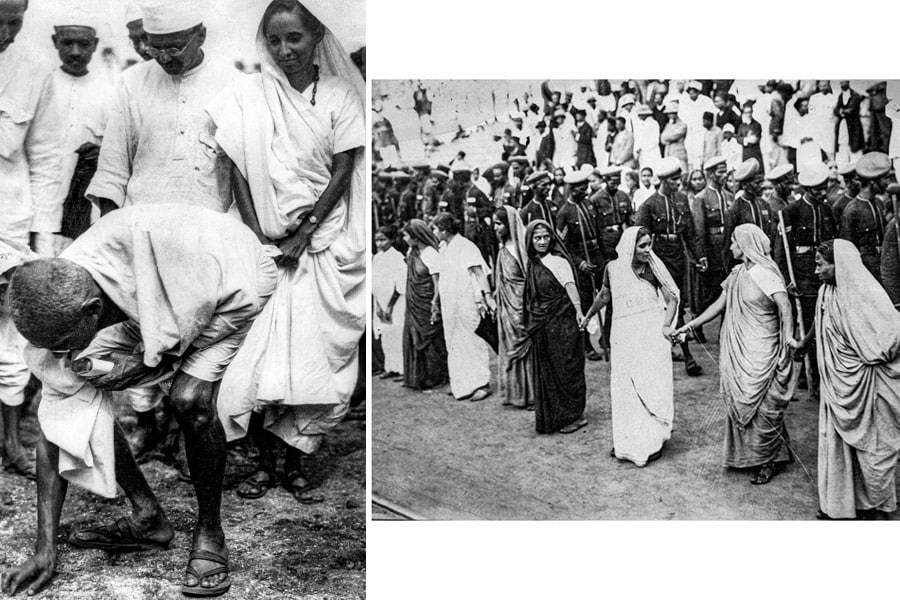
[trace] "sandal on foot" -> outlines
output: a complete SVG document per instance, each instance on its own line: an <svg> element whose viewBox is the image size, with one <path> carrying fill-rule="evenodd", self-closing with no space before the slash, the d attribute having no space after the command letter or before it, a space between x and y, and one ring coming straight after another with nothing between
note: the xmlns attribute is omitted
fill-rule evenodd
<svg viewBox="0 0 900 600"><path fill-rule="evenodd" d="M686 373L690 376L698 376L702 374L702 369L700 365L692 358L685 361L685 367Z"/></svg>
<svg viewBox="0 0 900 600"><path fill-rule="evenodd" d="M11 474L20 475L31 480L36 480L36 458L25 452L11 459L4 457L3 464L3 470Z"/></svg>
<svg viewBox="0 0 900 600"><path fill-rule="evenodd" d="M750 483L754 485L760 485L767 484L774 476L776 474L777 468L774 463L768 463L763 465L750 480Z"/></svg>
<svg viewBox="0 0 900 600"><path fill-rule="evenodd" d="M197 579L197 585L191 586L182 583L181 590L183 595L196 597L212 597L222 595L230 589L231 583L229 563L228 558L212 551L199 549L191 551L186 571L190 575ZM222 565L200 573L189 563L194 560L203 560ZM202 587L203 579L216 575L224 573L228 576L217 585L212 587Z"/></svg>
<svg viewBox="0 0 900 600"><path fill-rule="evenodd" d="M835 520L826 513L820 509L818 509L816 514L815 517L817 520Z"/></svg>
<svg viewBox="0 0 900 600"><path fill-rule="evenodd" d="M290 492L298 503L305 504L315 504L323 502L325 498L323 495L310 493L318 487L318 486L309 483L307 479L299 472L293 472L284 477L284 485L286 490Z"/></svg>
<svg viewBox="0 0 900 600"><path fill-rule="evenodd" d="M559 433L566 434L574 433L576 431L584 427L588 424L587 420L583 419L579 419L568 425L559 430Z"/></svg>
<svg viewBox="0 0 900 600"><path fill-rule="evenodd" d="M129 517L121 517L112 523L80 530L72 533L67 540L70 545L80 548L89 549L99 549L112 553L121 553L154 549L164 549L168 547L174 535L165 541L155 540L143 537L133 522ZM90 540L83 538L85 534L93 536Z"/></svg>
<svg viewBox="0 0 900 600"><path fill-rule="evenodd" d="M236 489L236 494L242 498L251 499L257 499L263 497L273 485L272 477L265 470L257 470L241 482Z"/></svg>

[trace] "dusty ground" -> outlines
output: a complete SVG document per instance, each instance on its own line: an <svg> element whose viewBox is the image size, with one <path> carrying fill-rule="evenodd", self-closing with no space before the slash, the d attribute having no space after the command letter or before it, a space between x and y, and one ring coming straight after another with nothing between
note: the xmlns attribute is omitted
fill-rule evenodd
<svg viewBox="0 0 900 600"><path fill-rule="evenodd" d="M232 588L226 599L356 599L365 597L366 560L365 533L365 428L361 423L344 421L328 439L320 452L307 462L312 480L323 482L320 491L327 499L322 504L306 506L297 503L284 489L273 489L260 500L244 500L233 492L248 468L241 449L230 453L223 504L223 517L232 563ZM144 465L144 470L178 533L168 551L152 551L114 556L98 550L79 550L60 543L59 574L38 598L84 600L183 599L178 585L186 563L196 506L191 485L179 481L173 468L154 460ZM34 543L35 513L35 483L0 472L0 571L26 559ZM106 500L72 486L62 516L61 533L64 538L75 528L112 521L127 509L126 499ZM36 424L32 417L27 422L26 444L33 443Z"/></svg>
<svg viewBox="0 0 900 600"><path fill-rule="evenodd" d="M587 362L588 399L586 416L591 425L571 435L537 435L534 430L534 413L503 406L496 395L478 403L458 402L446 394L448 387L431 393L414 392L375 378L373 385L373 493L432 519L643 519L647 520L734 519L813 519L818 506L816 484L817 405L802 391L788 409L787 420L792 446L798 459L766 486L752 486L747 473L722 468L725 409L717 392L717 370L712 356L718 357L718 345L713 340L707 347L712 357L695 345L695 356L705 371L701 378L687 378L682 363L675 363L675 419L673 436L660 460L642 469L608 456L612 443L609 401L609 364L602 362Z"/></svg>

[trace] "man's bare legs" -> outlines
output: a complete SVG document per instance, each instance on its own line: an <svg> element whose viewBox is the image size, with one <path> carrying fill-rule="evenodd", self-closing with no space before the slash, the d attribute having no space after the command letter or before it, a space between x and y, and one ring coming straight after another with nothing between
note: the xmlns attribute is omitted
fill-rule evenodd
<svg viewBox="0 0 900 600"><path fill-rule="evenodd" d="M142 541L147 541L153 545L166 546L174 536L174 530L168 520L159 502L146 480L135 459L123 430L119 424L114 424L114 439L116 478L132 505L131 525ZM103 529L117 530L113 525L79 531L73 534L74 541L89 544L94 541L102 541L105 536Z"/></svg>
<svg viewBox="0 0 900 600"><path fill-rule="evenodd" d="M24 405L10 406L2 403L3 433L3 450L6 464L16 472L29 477L33 477L35 466L33 460L28 454L21 440L20 433L20 423Z"/></svg>
<svg viewBox="0 0 900 600"><path fill-rule="evenodd" d="M198 517L193 536L192 549L210 551L227 558L224 532L221 525L220 507L226 460L226 439L224 430L217 416L215 397L220 383L208 382L179 371L174 378L170 392L171 406L184 434L186 454L198 503ZM216 587L229 576L226 572L203 578L200 584L193 575L185 573L184 586ZM223 565L210 561L195 558L188 563L200 574Z"/></svg>

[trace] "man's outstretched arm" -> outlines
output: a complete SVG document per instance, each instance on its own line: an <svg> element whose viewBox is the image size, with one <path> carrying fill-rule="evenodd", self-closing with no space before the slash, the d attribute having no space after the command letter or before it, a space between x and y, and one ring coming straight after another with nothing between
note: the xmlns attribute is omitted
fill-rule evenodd
<svg viewBox="0 0 900 600"><path fill-rule="evenodd" d="M6 571L0 575L0 591L7 595L13 595L22 587L31 581L26 593L30 595L38 592L55 575L57 556L57 539L61 510L65 499L68 483L58 473L59 455L59 448L50 442L41 433L37 445L37 479L38 525L37 539L33 556L14 568Z"/></svg>

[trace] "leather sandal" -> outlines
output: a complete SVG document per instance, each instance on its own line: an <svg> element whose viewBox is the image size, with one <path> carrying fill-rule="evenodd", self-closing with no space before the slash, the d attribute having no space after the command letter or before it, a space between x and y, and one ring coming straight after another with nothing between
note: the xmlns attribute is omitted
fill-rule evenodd
<svg viewBox="0 0 900 600"><path fill-rule="evenodd" d="M182 583L181 590L183 595L196 597L212 597L219 596L227 592L231 588L230 563L227 557L208 550L191 550L186 572L197 579L197 585L191 586ZM222 565L200 573L189 563L194 560L203 560ZM211 577L222 573L229 575L224 580L214 587L202 587L203 578Z"/></svg>

